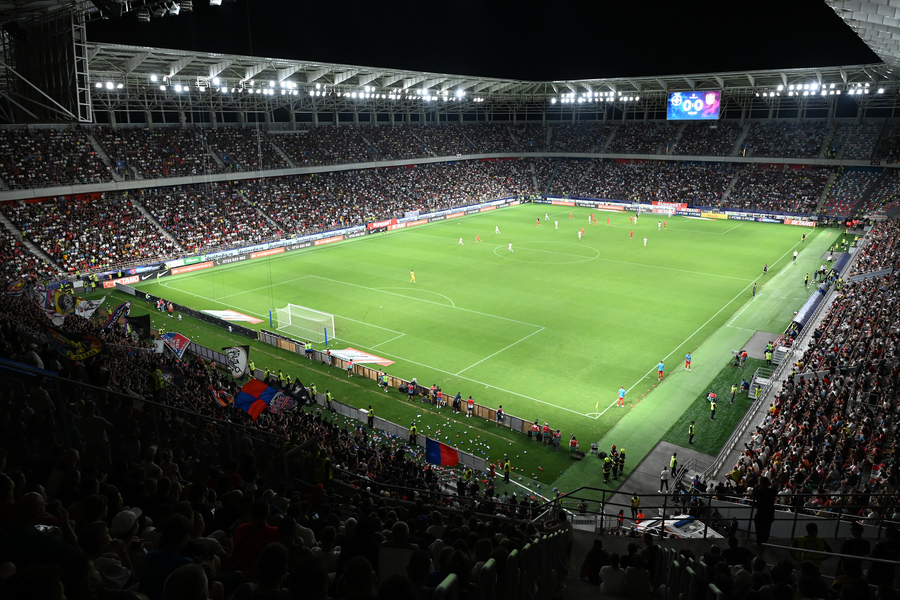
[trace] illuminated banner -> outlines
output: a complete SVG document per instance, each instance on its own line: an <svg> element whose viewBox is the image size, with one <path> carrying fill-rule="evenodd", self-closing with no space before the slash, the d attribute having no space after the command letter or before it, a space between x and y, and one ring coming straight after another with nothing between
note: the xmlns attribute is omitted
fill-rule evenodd
<svg viewBox="0 0 900 600"><path fill-rule="evenodd" d="M199 263L177 268L171 270L172 275L176 275L195 271L209 268L214 266L215 263L212 260L207 262Z"/></svg>
<svg viewBox="0 0 900 600"><path fill-rule="evenodd" d="M494 210L496 210L497 206L486 206L488 207L483 207L478 211L480 212L484 212Z"/></svg>
<svg viewBox="0 0 900 600"><path fill-rule="evenodd" d="M380 228L385 228L396 223L397 219L387 219L389 220L385 220L369 223L366 227L370 230Z"/></svg>
<svg viewBox="0 0 900 600"><path fill-rule="evenodd" d="M721 91L698 91L696 92L674 92L669 94L667 114L667 120L715 120L719 118Z"/></svg>
<svg viewBox="0 0 900 600"><path fill-rule="evenodd" d="M388 228L392 230L414 226L429 223L428 219L422 219L414 221L401 223L396 223Z"/></svg>
<svg viewBox="0 0 900 600"><path fill-rule="evenodd" d="M811 227L815 227L816 223L813 221L798 219L784 219L784 224Z"/></svg>
<svg viewBox="0 0 900 600"><path fill-rule="evenodd" d="M688 205L685 203L676 203L668 202L652 201L652 205L665 208L669 208L682 209L687 208Z"/></svg>
<svg viewBox="0 0 900 600"><path fill-rule="evenodd" d="M449 219L461 217L465 215L465 212L461 211L462 212L456 212L446 215L446 219Z"/></svg>
<svg viewBox="0 0 900 600"><path fill-rule="evenodd" d="M314 241L314 245L316 246L328 244L339 241L341 241L344 239L343 236L337 236L329 238Z"/></svg>
<svg viewBox="0 0 900 600"><path fill-rule="evenodd" d="M554 205L571 206L575 206L575 202L574 201L552 200L551 200L550 204Z"/></svg>
<svg viewBox="0 0 900 600"><path fill-rule="evenodd" d="M728 219L728 215L723 214L706 212L702 212L701 215L703 218L714 219Z"/></svg>
<svg viewBox="0 0 900 600"><path fill-rule="evenodd" d="M258 252L254 252L250 254L250 258L254 259L282 253L286 252L284 247L279 248L265 250Z"/></svg>
<svg viewBox="0 0 900 600"><path fill-rule="evenodd" d="M133 284L139 282L141 278L137 275L111 280L102 282L104 288L108 289L115 288L115 284L118 283L125 285Z"/></svg>

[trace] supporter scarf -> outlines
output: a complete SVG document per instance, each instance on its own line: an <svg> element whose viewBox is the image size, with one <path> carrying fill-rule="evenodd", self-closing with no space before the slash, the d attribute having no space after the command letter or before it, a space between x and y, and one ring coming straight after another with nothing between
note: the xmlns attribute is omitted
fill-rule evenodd
<svg viewBox="0 0 900 600"><path fill-rule="evenodd" d="M130 313L131 303L132 302L128 301L121 304L114 309L110 315L106 323L103 327L104 331L111 331L122 317L128 317Z"/></svg>

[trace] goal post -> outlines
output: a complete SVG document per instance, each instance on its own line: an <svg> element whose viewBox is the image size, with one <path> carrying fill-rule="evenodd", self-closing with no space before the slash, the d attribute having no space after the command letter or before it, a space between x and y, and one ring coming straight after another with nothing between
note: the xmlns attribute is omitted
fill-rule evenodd
<svg viewBox="0 0 900 600"><path fill-rule="evenodd" d="M282 332L306 340L317 343L322 343L335 336L334 316L330 314L293 304L289 304L285 307L276 309L277 323L276 331Z"/></svg>

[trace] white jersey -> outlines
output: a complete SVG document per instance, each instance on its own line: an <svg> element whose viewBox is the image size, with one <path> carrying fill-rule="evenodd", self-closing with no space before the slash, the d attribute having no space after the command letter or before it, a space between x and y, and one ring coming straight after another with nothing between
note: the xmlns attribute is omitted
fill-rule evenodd
<svg viewBox="0 0 900 600"><path fill-rule="evenodd" d="M495 234L500 234L500 231L498 226L495 226Z"/></svg>
<svg viewBox="0 0 900 600"><path fill-rule="evenodd" d="M647 246L647 241L648 241L646 237L644 239L644 246Z"/></svg>
<svg viewBox="0 0 900 600"><path fill-rule="evenodd" d="M555 229L558 229L558 220L556 220L555 223Z"/></svg>
<svg viewBox="0 0 900 600"><path fill-rule="evenodd" d="M459 237L458 245L464 245L464 242L462 236L460 239Z"/></svg>
<svg viewBox="0 0 900 600"><path fill-rule="evenodd" d="M509 243L508 246L508 250L511 252L513 252L513 248L511 243Z"/></svg>

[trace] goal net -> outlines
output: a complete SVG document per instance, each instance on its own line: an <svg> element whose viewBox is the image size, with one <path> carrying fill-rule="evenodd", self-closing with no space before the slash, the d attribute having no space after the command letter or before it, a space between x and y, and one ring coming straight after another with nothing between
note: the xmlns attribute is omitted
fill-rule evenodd
<svg viewBox="0 0 900 600"><path fill-rule="evenodd" d="M335 337L334 319L333 315L297 305L289 304L285 307L276 309L277 319L277 325L276 330L300 339L318 343L326 342L326 334L329 339Z"/></svg>

